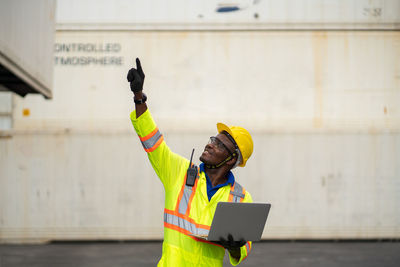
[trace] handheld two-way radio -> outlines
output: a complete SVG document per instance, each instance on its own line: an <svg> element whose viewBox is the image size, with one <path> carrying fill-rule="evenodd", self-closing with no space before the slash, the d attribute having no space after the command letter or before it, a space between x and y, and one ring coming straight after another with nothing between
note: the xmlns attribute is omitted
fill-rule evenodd
<svg viewBox="0 0 400 267"><path fill-rule="evenodd" d="M191 186L193 186L198 173L198 169L197 166L193 165L192 167L192 158L194 153L194 149L193 148L192 152L188 169L187 168L187 172L186 185Z"/></svg>

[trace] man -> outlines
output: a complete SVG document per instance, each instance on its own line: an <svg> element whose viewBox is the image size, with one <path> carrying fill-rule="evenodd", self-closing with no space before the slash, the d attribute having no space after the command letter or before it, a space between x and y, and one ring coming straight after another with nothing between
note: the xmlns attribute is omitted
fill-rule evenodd
<svg viewBox="0 0 400 267"><path fill-rule="evenodd" d="M188 160L172 152L166 144L149 111L146 104L147 97L143 92L144 74L138 57L136 63L137 67L129 70L127 77L134 95L135 109L130 116L133 125L155 171L163 184L165 191L164 231L163 254L157 266L222 266L225 249L228 249L231 265L237 265L247 257L251 249L251 242L242 241L234 241L231 234L218 242L211 242L192 236L199 234L208 234L218 201L240 202L252 202L251 195L235 181L235 177L230 170L237 166L244 167L253 150L253 142L249 133L243 128L235 126L229 127L221 123L217 123L218 135L211 138L200 158L201 163L198 170L193 164L191 170L195 170L194 175L188 173L189 164Z"/></svg>

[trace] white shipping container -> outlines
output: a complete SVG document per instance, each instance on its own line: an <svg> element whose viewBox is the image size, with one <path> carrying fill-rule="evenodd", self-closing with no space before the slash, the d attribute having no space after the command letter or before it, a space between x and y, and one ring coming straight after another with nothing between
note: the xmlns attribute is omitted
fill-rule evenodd
<svg viewBox="0 0 400 267"><path fill-rule="evenodd" d="M29 93L40 93L46 98L52 98L53 72L53 49L55 26L55 0L42 0L38 1L20 0L2 0L0 3L0 83L8 90L13 91L23 96Z"/></svg>
<svg viewBox="0 0 400 267"><path fill-rule="evenodd" d="M400 163L400 48L400 35L397 31L95 31L57 31L55 44L54 99L49 102L38 96L29 96L24 99L16 98L13 114L13 138L0 139L0 242L16 241L21 242L57 239L162 239L163 188L152 169L129 120L133 105L126 74L137 56L141 58L146 77L145 86L149 107L168 144L175 152L188 157L194 146L198 157L218 121L241 125L249 129L255 141L255 152L245 168L235 170L238 181L251 193L255 201L273 203L263 238L400 238L400 232Z"/></svg>
<svg viewBox="0 0 400 267"><path fill-rule="evenodd" d="M58 0L57 18L58 24L58 29L69 30L157 30L281 30L295 29L310 30L322 29L329 30L336 29L391 30L400 29L400 1L396 0L291 0L209 0L205 1L189 0L149 0L145 1L135 0L116 0L112 1L102 0L93 1L89 0L84 1L74 0Z"/></svg>

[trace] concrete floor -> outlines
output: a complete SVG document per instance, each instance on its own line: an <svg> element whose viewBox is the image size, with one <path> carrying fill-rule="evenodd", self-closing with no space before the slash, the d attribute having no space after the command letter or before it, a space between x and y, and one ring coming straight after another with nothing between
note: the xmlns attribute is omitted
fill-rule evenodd
<svg viewBox="0 0 400 267"><path fill-rule="evenodd" d="M94 266L98 267L113 266L117 267L128 266L156 266L161 254L161 242L137 242L115 243L94 242L92 243L60 243L40 245L0 245L0 267L12 267L19 266L40 267L44 266L59 267L84 267ZM265 242L254 243L252 254L239 266L262 266L285 267L289 266L304 267L320 266L324 267L339 266L343 267L360 266L366 267L387 266L400 267L400 242ZM230 266L226 255L224 266Z"/></svg>

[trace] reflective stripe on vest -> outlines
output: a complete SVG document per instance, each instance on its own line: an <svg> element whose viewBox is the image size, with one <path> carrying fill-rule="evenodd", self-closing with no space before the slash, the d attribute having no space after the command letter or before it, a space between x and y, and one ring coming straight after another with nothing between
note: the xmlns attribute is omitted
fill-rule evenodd
<svg viewBox="0 0 400 267"><path fill-rule="evenodd" d="M185 185L185 186L184 190L183 195L179 204L179 205L178 209L179 213L184 214L188 211L188 205L191 194L192 196L193 190L193 188L194 187Z"/></svg>
<svg viewBox="0 0 400 267"><path fill-rule="evenodd" d="M249 253L251 249L251 247L250 242L246 242L246 247L247 253Z"/></svg>
<svg viewBox="0 0 400 267"><path fill-rule="evenodd" d="M181 229L183 229L189 232L190 234L203 235L207 236L209 232L209 227L204 225L200 225L195 223L176 215L172 214L167 211L164 214L164 222L168 224L173 225Z"/></svg>
<svg viewBox="0 0 400 267"><path fill-rule="evenodd" d="M176 210L172 210L164 209L164 226L178 231L187 235L193 234L198 235L208 235L210 226L198 224L192 219L189 216L191 204L197 188L197 183L199 179L196 179L194 186L186 186L186 177L185 175L184 183L180 192L175 209ZM240 184L235 182L234 185L231 185L230 193L228 201L231 202L242 202L245 196L245 191ZM249 245L248 250L249 252L250 247ZM202 241L199 238L198 241Z"/></svg>
<svg viewBox="0 0 400 267"><path fill-rule="evenodd" d="M245 195L245 191L244 189L239 183L235 182L233 187L232 185L231 188L229 199L228 198L229 202L242 202L244 199Z"/></svg>
<svg viewBox="0 0 400 267"><path fill-rule="evenodd" d="M190 186L186 185L187 173L185 176L183 188L183 193L181 189L181 191L179 195L176 208L175 208L180 214L189 215L190 208L192 199L193 199L195 191L196 191L199 174L198 172L197 174L194 185ZM192 166L194 166L193 163Z"/></svg>
<svg viewBox="0 0 400 267"><path fill-rule="evenodd" d="M151 132L151 133L144 137L139 137L143 146L145 151L147 152L151 152L155 150L161 143L163 140L163 136L158 129L157 127L156 129Z"/></svg>
<svg viewBox="0 0 400 267"><path fill-rule="evenodd" d="M243 259L242 262L245 258L246 259L250 252L252 247L250 243L251 242L246 242L245 246L246 250L246 255Z"/></svg>

